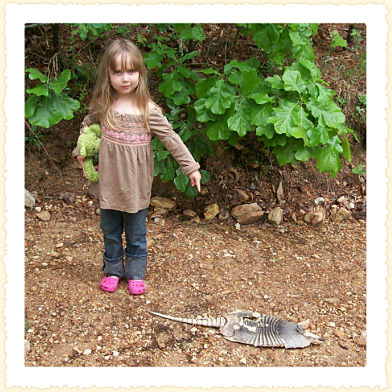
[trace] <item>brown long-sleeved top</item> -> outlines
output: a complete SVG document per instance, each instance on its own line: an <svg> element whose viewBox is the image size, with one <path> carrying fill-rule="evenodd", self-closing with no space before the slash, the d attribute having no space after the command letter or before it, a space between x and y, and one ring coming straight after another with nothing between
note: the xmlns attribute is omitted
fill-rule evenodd
<svg viewBox="0 0 392 392"><path fill-rule="evenodd" d="M182 168L184 174L188 175L201 167L194 159L178 134L174 132L172 127L159 108L151 105L149 117L149 130L145 127L142 115L124 114L114 112L116 123L115 129L109 129L103 126L99 152L99 179L98 186L99 201L101 209L112 209L132 213L148 207L150 203L152 185L154 174L154 158L151 143L151 138L156 135L162 142ZM82 123L81 132L82 134L84 126L93 124L88 115ZM73 155L79 155L78 149L74 148Z"/></svg>

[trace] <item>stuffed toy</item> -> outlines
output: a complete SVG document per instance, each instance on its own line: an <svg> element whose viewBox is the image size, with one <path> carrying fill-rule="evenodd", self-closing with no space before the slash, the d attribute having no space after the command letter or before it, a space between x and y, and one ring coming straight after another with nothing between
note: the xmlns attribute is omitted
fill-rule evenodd
<svg viewBox="0 0 392 392"><path fill-rule="evenodd" d="M86 174L89 181L94 182L98 182L98 173L94 166L97 165L97 160L99 149L100 140L102 132L101 128L99 124L91 124L93 125L83 127L83 133L79 137L77 144L80 152L80 156L85 157L84 164L84 170Z"/></svg>

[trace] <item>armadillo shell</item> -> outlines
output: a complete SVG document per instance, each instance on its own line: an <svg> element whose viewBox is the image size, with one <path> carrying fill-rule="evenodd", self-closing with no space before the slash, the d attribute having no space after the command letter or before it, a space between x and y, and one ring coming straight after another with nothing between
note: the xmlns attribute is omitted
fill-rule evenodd
<svg viewBox="0 0 392 392"><path fill-rule="evenodd" d="M221 331L228 340L239 342L255 346L270 347L281 347L285 346L285 342L281 337L279 333L278 326L281 320L272 316L261 315L261 317L257 319L251 318L244 318L239 322L232 325L230 329L222 330Z"/></svg>
<svg viewBox="0 0 392 392"><path fill-rule="evenodd" d="M304 331L302 327L297 324L287 321L281 320L279 324L277 325L277 329L278 333L284 342L285 348L302 348L306 347L310 345L310 341L303 333Z"/></svg>

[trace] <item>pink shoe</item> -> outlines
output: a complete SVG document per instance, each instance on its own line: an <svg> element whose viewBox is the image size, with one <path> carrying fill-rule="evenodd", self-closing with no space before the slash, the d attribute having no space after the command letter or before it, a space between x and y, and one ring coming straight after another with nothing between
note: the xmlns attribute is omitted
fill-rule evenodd
<svg viewBox="0 0 392 392"><path fill-rule="evenodd" d="M105 276L101 279L100 288L104 291L111 292L115 292L117 288L118 283L120 279L117 277L109 276L111 277Z"/></svg>
<svg viewBox="0 0 392 392"><path fill-rule="evenodd" d="M146 286L144 280L133 280L129 279L128 281L128 285L129 291L131 294L138 295L143 294L146 290Z"/></svg>

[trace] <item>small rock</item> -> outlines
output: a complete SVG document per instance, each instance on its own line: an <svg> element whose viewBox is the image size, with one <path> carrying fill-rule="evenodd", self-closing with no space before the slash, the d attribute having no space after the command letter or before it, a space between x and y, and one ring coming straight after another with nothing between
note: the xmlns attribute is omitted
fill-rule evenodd
<svg viewBox="0 0 392 392"><path fill-rule="evenodd" d="M176 207L176 203L173 201L169 199L161 197L154 197L153 199L152 197L150 204L154 207L158 207L166 209L170 211Z"/></svg>
<svg viewBox="0 0 392 392"><path fill-rule="evenodd" d="M219 219L222 220L227 220L230 216L230 215L229 211L225 209L226 210L221 211L219 215Z"/></svg>
<svg viewBox="0 0 392 392"><path fill-rule="evenodd" d="M28 191L25 188L25 206L29 207L30 208L34 207L35 203L35 199L33 195Z"/></svg>
<svg viewBox="0 0 392 392"><path fill-rule="evenodd" d="M310 319L309 319L302 321L298 323L301 326L305 329L309 329L310 323Z"/></svg>
<svg viewBox="0 0 392 392"><path fill-rule="evenodd" d="M238 230L242 229L241 228L241 224L237 222L235 225L235 229Z"/></svg>
<svg viewBox="0 0 392 392"><path fill-rule="evenodd" d="M349 218L351 214L350 213L348 210L342 207L337 210L336 214L333 215L333 219L337 222L341 222Z"/></svg>
<svg viewBox="0 0 392 392"><path fill-rule="evenodd" d="M152 213L151 218L158 217L165 217L168 213L168 209L160 207L155 207L154 210L153 215Z"/></svg>
<svg viewBox="0 0 392 392"><path fill-rule="evenodd" d="M276 207L269 212L268 217L268 221L271 223L278 225L280 225L283 219L283 209L279 207Z"/></svg>
<svg viewBox="0 0 392 392"><path fill-rule="evenodd" d="M58 243L57 245L56 243L56 248L61 248L65 245L62 243Z"/></svg>
<svg viewBox="0 0 392 392"><path fill-rule="evenodd" d="M325 203L325 199L323 197L319 197L314 200L314 201L316 205L324 205Z"/></svg>
<svg viewBox="0 0 392 392"><path fill-rule="evenodd" d="M36 208L35 206L35 211L39 213L42 211L42 207L38 206Z"/></svg>
<svg viewBox="0 0 392 392"><path fill-rule="evenodd" d="M345 342L339 341L338 343L340 347L346 350L350 349L349 348L349 347Z"/></svg>
<svg viewBox="0 0 392 392"><path fill-rule="evenodd" d="M338 337L340 339L345 340L346 338L346 336L343 331L339 330L335 330L337 331L334 331L334 335Z"/></svg>
<svg viewBox="0 0 392 392"><path fill-rule="evenodd" d="M342 196L337 200L338 202L338 203L342 205L346 202L347 198L346 196Z"/></svg>
<svg viewBox="0 0 392 392"><path fill-rule="evenodd" d="M324 301L330 304L334 305L338 304L340 300L338 299L340 298L326 298Z"/></svg>
<svg viewBox="0 0 392 392"><path fill-rule="evenodd" d="M204 212L204 216L207 221L211 220L217 216L219 214L220 210L218 204L215 203L208 206L206 208Z"/></svg>
<svg viewBox="0 0 392 392"><path fill-rule="evenodd" d="M66 256L66 261L68 262L72 262L73 261L73 257L71 256Z"/></svg>
<svg viewBox="0 0 392 392"><path fill-rule="evenodd" d="M241 358L240 363L241 363L246 365L247 363L247 362L246 358Z"/></svg>
<svg viewBox="0 0 392 392"><path fill-rule="evenodd" d="M198 216L196 216L189 221L197 224L200 224L200 217Z"/></svg>
<svg viewBox="0 0 392 392"><path fill-rule="evenodd" d="M325 208L320 205L318 205L314 208L313 208L305 215L304 220L307 224L315 225L319 224L323 222L325 218Z"/></svg>
<svg viewBox="0 0 392 392"><path fill-rule="evenodd" d="M354 341L355 344L361 347L366 347L367 344L365 339L358 337L359 338L355 338Z"/></svg>
<svg viewBox="0 0 392 392"><path fill-rule="evenodd" d="M113 351L112 354L114 357L118 357L119 356L119 352L115 351Z"/></svg>
<svg viewBox="0 0 392 392"><path fill-rule="evenodd" d="M24 342L24 348L25 354L31 351L30 341L29 343L29 341L25 339Z"/></svg>
<svg viewBox="0 0 392 392"><path fill-rule="evenodd" d="M50 220L51 218L51 216L49 212L47 211L43 211L39 213L37 213L38 220L39 218L42 221L46 222Z"/></svg>
<svg viewBox="0 0 392 392"><path fill-rule="evenodd" d="M191 220L191 219L196 217L197 215L198 214L194 211L189 209L185 210L184 210L182 214L183 218L187 220Z"/></svg>
<svg viewBox="0 0 392 392"><path fill-rule="evenodd" d="M245 202L249 201L250 197L246 192L240 189L235 189L235 195L236 199L240 200L241 202Z"/></svg>
<svg viewBox="0 0 392 392"><path fill-rule="evenodd" d="M250 224L255 222L259 220L264 214L264 212L260 206L256 203L250 204L244 204L237 206L232 209L231 213L233 217L238 223L243 224Z"/></svg>
<svg viewBox="0 0 392 392"><path fill-rule="evenodd" d="M92 350L90 349L85 349L83 353L83 355L87 356L91 354L92 352Z"/></svg>

